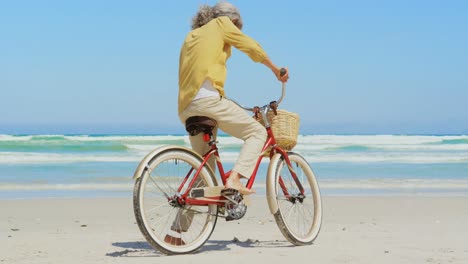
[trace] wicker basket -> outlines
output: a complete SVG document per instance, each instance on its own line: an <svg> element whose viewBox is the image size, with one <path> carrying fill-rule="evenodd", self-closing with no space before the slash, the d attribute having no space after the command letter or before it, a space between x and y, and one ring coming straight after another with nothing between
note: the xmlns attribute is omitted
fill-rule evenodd
<svg viewBox="0 0 468 264"><path fill-rule="evenodd" d="M299 130L299 116L298 114L278 109L276 117L272 111L267 112L267 117L270 123L274 136L279 147L286 151L292 150L297 143L297 138ZM256 119L264 126L265 125L262 119L260 118ZM270 153L265 153L266 156Z"/></svg>

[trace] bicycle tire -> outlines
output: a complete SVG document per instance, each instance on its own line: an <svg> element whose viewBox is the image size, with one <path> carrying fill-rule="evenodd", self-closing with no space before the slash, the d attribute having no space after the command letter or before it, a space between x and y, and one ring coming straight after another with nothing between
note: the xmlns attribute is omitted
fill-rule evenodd
<svg viewBox="0 0 468 264"><path fill-rule="evenodd" d="M175 195L178 187L187 173L192 168L199 168L202 162L202 158L191 150L177 146L173 147L166 147L148 154L141 162L139 167L144 166L143 170L136 171L142 175L135 175L136 179L134 187L133 198L134 212L138 226L144 237L153 248L170 255L191 253L202 247L210 237L216 225L218 213L216 205L203 206L190 206L179 207L172 205L168 202L168 196ZM212 170L205 166L199 175L198 187L211 187L217 184ZM177 233L184 244L178 244L174 245L166 241L165 235L176 232L174 230L181 229L181 221L187 221L188 217L192 219L187 230ZM192 217L187 216L189 212L193 213ZM155 206L151 206L150 202L154 202ZM175 220L170 221L171 215ZM176 175L179 171L182 175ZM179 227L173 230L174 226Z"/></svg>
<svg viewBox="0 0 468 264"><path fill-rule="evenodd" d="M283 193L280 182L280 177L283 181L289 194L294 194L298 195L300 192L295 182L283 156L278 153L273 156L270 162L268 173L267 188L267 196L272 213L281 232L288 241L297 246L304 245L310 245L315 240L319 233L321 227L322 215L322 209L320 192L318 183L312 169L305 159L299 154L292 152L288 152L287 154L294 170L305 191L305 197L303 200L291 198Z"/></svg>

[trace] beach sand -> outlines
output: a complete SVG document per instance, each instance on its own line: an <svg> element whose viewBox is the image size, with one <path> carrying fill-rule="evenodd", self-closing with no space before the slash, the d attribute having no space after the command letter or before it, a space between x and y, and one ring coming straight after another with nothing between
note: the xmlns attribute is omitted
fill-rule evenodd
<svg viewBox="0 0 468 264"><path fill-rule="evenodd" d="M242 263L399 263L468 263L468 197L323 197L324 216L321 232L313 245L294 247L284 239L268 210L266 200L259 196L252 196L252 203L243 219L230 222L220 219L210 240L196 253L190 255L166 256L152 249L142 236L135 222L131 198L94 198L26 200L0 200L0 263L66 263Z"/></svg>

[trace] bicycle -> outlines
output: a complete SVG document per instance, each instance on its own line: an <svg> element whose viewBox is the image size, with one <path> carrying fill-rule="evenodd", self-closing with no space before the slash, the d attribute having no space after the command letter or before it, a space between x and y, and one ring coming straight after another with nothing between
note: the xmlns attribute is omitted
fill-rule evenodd
<svg viewBox="0 0 468 264"><path fill-rule="evenodd" d="M201 248L209 238L214 230L218 217L224 217L227 221L240 219L245 215L247 208L240 193L233 189L224 189L225 182L231 171L225 173L212 132L217 122L206 117L196 117L187 119L186 127L190 134L204 133L204 141L210 146L210 150L202 156L188 148L180 146L166 146L153 150L141 161L134 174L135 183L133 197L134 213L140 230L148 242L155 248L166 254L184 254L193 252ZM295 245L310 245L318 235L321 226L322 212L320 190L316 179L311 167L301 155L292 151L287 152L277 145L267 115L268 111L274 111L284 98L286 86L283 82L281 98L262 107L246 108L233 101L244 109L261 115L268 135L261 154L258 159L253 173L247 182L245 187L252 189L258 169L265 152L269 150L270 161L268 166L266 190L268 205L281 232L288 241ZM216 165L222 182L219 186L214 172L207 163L213 155L216 160Z"/></svg>

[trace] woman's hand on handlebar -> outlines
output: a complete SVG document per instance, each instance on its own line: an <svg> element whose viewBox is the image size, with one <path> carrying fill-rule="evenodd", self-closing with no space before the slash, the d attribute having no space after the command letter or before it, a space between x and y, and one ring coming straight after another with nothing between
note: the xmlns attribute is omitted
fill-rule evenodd
<svg viewBox="0 0 468 264"><path fill-rule="evenodd" d="M287 68L279 68L275 65L273 64L269 58L266 58L263 62L264 65L271 69L275 76L276 76L278 80L284 83L285 81L286 83L289 78L289 72ZM285 73L283 74L282 75L281 69L285 69Z"/></svg>
<svg viewBox="0 0 468 264"><path fill-rule="evenodd" d="M276 76L278 80L284 83L288 81L289 77L289 72L287 68L285 67L284 67L280 69L279 70L277 74L275 73Z"/></svg>

